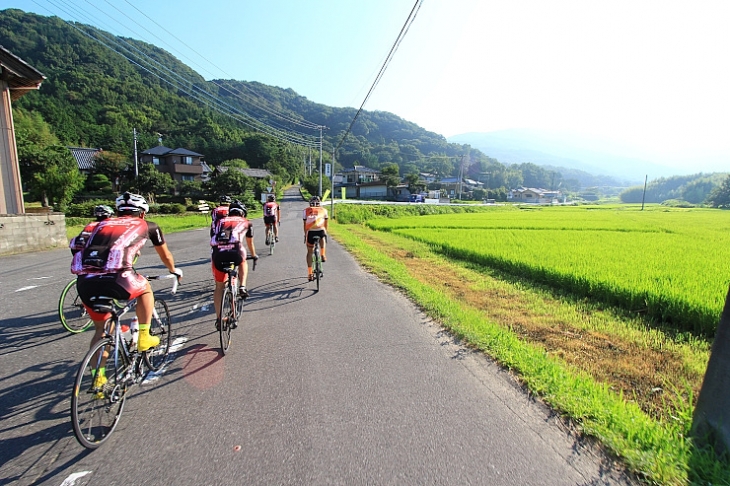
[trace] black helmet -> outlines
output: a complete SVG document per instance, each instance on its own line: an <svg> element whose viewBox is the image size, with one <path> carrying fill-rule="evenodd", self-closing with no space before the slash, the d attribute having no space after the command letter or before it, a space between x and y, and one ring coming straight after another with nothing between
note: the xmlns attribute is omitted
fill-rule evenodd
<svg viewBox="0 0 730 486"><path fill-rule="evenodd" d="M222 204L229 204L232 202L232 198L231 197L227 195L224 195L220 197L219 202Z"/></svg>
<svg viewBox="0 0 730 486"><path fill-rule="evenodd" d="M236 202L231 203L229 207L228 216L238 216L247 217L247 210L244 204L239 201L234 201Z"/></svg>
<svg viewBox="0 0 730 486"><path fill-rule="evenodd" d="M94 209L94 216L100 221L110 217L114 214L114 210L110 206L104 205L97 205Z"/></svg>
<svg viewBox="0 0 730 486"><path fill-rule="evenodd" d="M267 199L270 203L271 202L275 201L275 196L273 194L269 194L267 197Z"/></svg>
<svg viewBox="0 0 730 486"><path fill-rule="evenodd" d="M312 196L310 199L309 204L310 202L310 206L320 206L321 201L319 197L317 196Z"/></svg>

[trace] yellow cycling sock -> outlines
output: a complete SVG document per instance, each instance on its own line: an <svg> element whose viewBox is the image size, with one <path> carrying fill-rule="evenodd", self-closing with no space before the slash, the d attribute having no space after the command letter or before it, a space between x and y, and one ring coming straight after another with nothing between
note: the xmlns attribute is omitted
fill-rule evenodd
<svg viewBox="0 0 730 486"><path fill-rule="evenodd" d="M101 376L105 376L105 367L100 367L97 369L92 369L91 371L92 377L95 377L97 373L97 371L100 375Z"/></svg>

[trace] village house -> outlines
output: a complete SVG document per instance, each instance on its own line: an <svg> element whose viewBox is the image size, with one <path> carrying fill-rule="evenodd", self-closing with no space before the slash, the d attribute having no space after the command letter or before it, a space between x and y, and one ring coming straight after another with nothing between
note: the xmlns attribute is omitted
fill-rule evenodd
<svg viewBox="0 0 730 486"><path fill-rule="evenodd" d="M560 191L549 190L538 188L529 188L521 187L519 188L510 190L507 196L507 201L515 203L550 204L558 204L564 197Z"/></svg>
<svg viewBox="0 0 730 486"><path fill-rule="evenodd" d="M202 181L206 180L212 171L208 165L202 160L203 155L183 148L171 149L164 146L160 145L153 148L146 150L140 154L139 163L152 163L158 171L170 174L173 179L178 185L182 182L187 181Z"/></svg>

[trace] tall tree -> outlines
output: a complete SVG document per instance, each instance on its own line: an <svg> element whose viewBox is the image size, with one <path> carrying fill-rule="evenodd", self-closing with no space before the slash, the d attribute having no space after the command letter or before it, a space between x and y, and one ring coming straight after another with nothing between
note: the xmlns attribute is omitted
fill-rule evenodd
<svg viewBox="0 0 730 486"><path fill-rule="evenodd" d="M721 185L712 191L707 199L707 203L711 206L716 208L725 209L730 209L730 174Z"/></svg>

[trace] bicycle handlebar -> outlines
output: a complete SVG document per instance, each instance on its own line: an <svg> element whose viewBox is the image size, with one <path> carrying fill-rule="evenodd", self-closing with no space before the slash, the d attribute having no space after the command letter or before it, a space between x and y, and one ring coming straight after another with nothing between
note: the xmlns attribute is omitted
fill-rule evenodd
<svg viewBox="0 0 730 486"><path fill-rule="evenodd" d="M149 280L157 280L170 279L174 279L172 286L171 293L175 294L177 290L179 284L179 280L178 275L174 274L169 274L167 275L163 275L149 276L145 275L145 278Z"/></svg>

